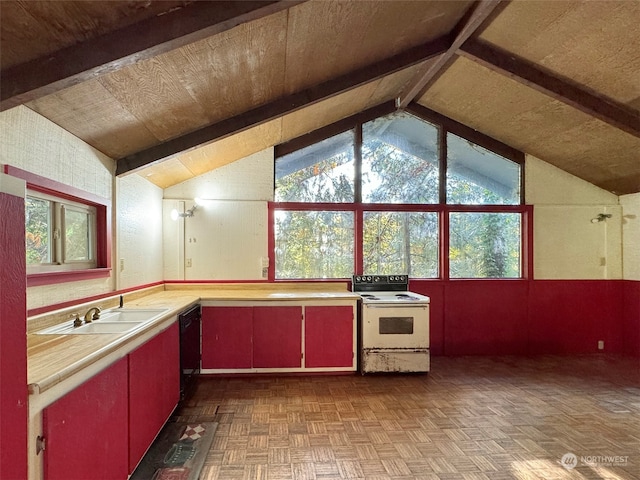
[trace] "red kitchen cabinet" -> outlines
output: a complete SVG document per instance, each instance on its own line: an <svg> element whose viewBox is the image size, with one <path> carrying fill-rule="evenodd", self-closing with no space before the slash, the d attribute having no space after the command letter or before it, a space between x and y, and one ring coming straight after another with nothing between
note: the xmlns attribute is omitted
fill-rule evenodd
<svg viewBox="0 0 640 480"><path fill-rule="evenodd" d="M171 414L179 400L180 390L179 330L177 322L166 330L154 337L128 355L129 381L128 389L129 393L129 472L133 471Z"/></svg>
<svg viewBox="0 0 640 480"><path fill-rule="evenodd" d="M303 372L306 368L316 371L355 371L355 301L343 301L337 304L328 302L307 306L304 301L296 302L246 302L237 304L230 302L218 306L213 302L202 307L202 372L207 373L226 373L234 371L273 372Z"/></svg>
<svg viewBox="0 0 640 480"><path fill-rule="evenodd" d="M248 369L252 367L252 351L253 307L228 307L223 306L219 307L202 307L202 369Z"/></svg>
<svg viewBox="0 0 640 480"><path fill-rule="evenodd" d="M253 307L253 368L301 368L302 318L302 308L298 306L276 306Z"/></svg>
<svg viewBox="0 0 640 480"><path fill-rule="evenodd" d="M44 452L44 479L49 480L105 480L126 479L129 473L128 462L128 445L126 433L128 429L127 359L125 357L90 379L43 410L43 429L46 446Z"/></svg>
<svg viewBox="0 0 640 480"><path fill-rule="evenodd" d="M354 309L350 306L306 306L305 311L305 367L309 368L320 367L352 367L354 360Z"/></svg>

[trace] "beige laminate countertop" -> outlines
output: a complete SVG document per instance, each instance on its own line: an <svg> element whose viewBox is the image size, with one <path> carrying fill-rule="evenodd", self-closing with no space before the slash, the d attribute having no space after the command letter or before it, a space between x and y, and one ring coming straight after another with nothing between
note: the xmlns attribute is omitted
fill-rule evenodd
<svg viewBox="0 0 640 480"><path fill-rule="evenodd" d="M140 297L130 301L125 301L125 308L164 308L168 309L164 315L140 328L121 334L44 335L29 333L27 337L27 348L28 370L27 378L30 394L40 394L98 361L111 354L117 353L124 356L138 346L141 338L168 326L167 321L188 307L198 302L213 301L276 301L357 300L360 296L345 290L311 290L279 288L281 289L255 287L239 288L211 288L192 286L180 288L175 287Z"/></svg>

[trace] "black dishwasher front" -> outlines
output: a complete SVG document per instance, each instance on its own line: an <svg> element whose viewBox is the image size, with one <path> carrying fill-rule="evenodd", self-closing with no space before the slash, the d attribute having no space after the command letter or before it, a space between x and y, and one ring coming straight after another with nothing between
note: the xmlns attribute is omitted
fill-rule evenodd
<svg viewBox="0 0 640 480"><path fill-rule="evenodd" d="M201 351L200 342L201 306L197 304L184 311L178 316L180 328L180 364L181 380L180 385L181 397L184 397L186 390L199 372L200 368Z"/></svg>

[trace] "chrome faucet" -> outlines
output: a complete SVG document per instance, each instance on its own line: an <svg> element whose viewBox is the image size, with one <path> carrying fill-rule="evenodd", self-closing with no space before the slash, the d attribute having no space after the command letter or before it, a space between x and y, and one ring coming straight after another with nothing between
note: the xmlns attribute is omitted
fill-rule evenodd
<svg viewBox="0 0 640 480"><path fill-rule="evenodd" d="M79 314L75 313L70 316L74 319L74 320L73 324L74 328L80 327L82 324L83 323L79 316Z"/></svg>
<svg viewBox="0 0 640 480"><path fill-rule="evenodd" d="M100 318L100 314L101 310L99 307L93 307L88 310L84 316L84 319L85 323L89 323Z"/></svg>

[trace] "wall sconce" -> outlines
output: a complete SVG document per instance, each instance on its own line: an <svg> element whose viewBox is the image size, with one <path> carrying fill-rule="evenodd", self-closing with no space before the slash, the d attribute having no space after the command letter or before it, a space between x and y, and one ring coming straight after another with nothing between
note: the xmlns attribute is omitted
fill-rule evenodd
<svg viewBox="0 0 640 480"><path fill-rule="evenodd" d="M605 221L607 219L612 217L612 214L600 213L598 215L590 220L593 224Z"/></svg>
<svg viewBox="0 0 640 480"><path fill-rule="evenodd" d="M193 217L194 213L198 206L201 206L203 203L200 198L194 198L194 205L189 209L185 212L180 212L176 209L171 210L171 219L175 221L179 218Z"/></svg>

